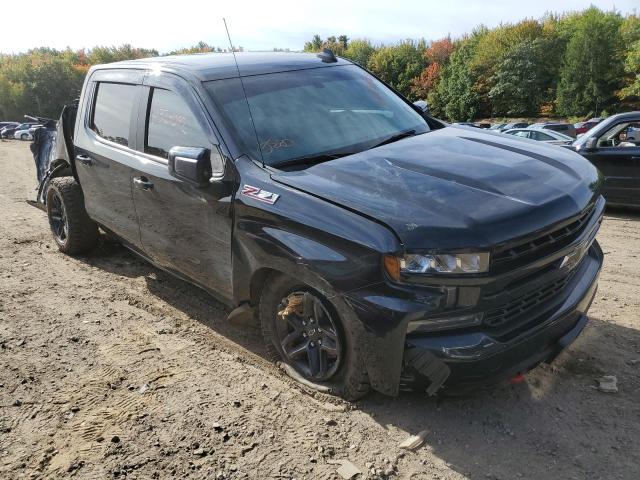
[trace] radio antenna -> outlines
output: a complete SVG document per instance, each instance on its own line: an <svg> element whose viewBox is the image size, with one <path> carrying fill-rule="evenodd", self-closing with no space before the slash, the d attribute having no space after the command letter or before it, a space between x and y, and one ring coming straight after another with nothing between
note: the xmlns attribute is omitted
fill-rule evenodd
<svg viewBox="0 0 640 480"><path fill-rule="evenodd" d="M238 74L238 78L240 82L243 93L248 110L250 119L253 127L257 145L263 166L264 168L265 164L255 124L252 114L251 109L246 92L237 60L235 53L235 49L232 42L226 20L227 19L223 18L225 28L234 60Z"/></svg>

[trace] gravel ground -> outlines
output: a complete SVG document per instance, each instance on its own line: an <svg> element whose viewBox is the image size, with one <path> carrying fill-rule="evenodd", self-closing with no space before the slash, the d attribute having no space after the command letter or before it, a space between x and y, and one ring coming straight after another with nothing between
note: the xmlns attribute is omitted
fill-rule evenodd
<svg viewBox="0 0 640 480"><path fill-rule="evenodd" d="M59 253L48 231L46 215L23 201L34 196L35 170L26 142L0 142L0 474L1 478L275 478L338 479L336 460L350 459L363 473L360 478L453 479L640 479L640 316L640 215L622 211L608 211L599 238L607 257L587 330L553 365L535 368L520 385L504 385L460 398L431 399L419 394L404 394L394 399L374 393L354 405L300 388L265 359L258 330L228 325L225 308L203 292L156 269L104 238L91 256L72 258ZM403 452L398 446L406 437L426 429L426 444L414 452ZM594 388L602 375L616 375L619 392L603 393Z"/></svg>

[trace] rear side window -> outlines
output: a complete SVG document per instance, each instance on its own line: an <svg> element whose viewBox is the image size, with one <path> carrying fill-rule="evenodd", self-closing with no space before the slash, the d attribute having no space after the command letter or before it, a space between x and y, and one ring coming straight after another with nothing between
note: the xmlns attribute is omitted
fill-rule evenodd
<svg viewBox="0 0 640 480"><path fill-rule="evenodd" d="M167 159L169 150L174 146L211 148L211 144L197 120L186 103L178 94L164 89L153 88L148 109L148 117L144 151L150 154Z"/></svg>
<svg viewBox="0 0 640 480"><path fill-rule="evenodd" d="M98 84L91 124L91 129L95 131L99 136L107 140L123 145L128 146L129 142L130 123L136 95L136 86L134 85L102 82Z"/></svg>
<svg viewBox="0 0 640 480"><path fill-rule="evenodd" d="M546 141L553 140L555 139L551 136L547 134L540 132L531 132L532 134L532 138L535 140L542 141Z"/></svg>

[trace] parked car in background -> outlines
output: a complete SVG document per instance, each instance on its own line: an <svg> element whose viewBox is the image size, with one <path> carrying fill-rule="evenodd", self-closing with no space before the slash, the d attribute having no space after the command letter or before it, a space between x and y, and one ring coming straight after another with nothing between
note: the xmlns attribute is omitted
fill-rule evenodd
<svg viewBox="0 0 640 480"><path fill-rule="evenodd" d="M6 127L3 129L1 134L2 138L14 138L15 131L22 130L27 130L33 126L36 122L27 122L18 125Z"/></svg>
<svg viewBox="0 0 640 480"><path fill-rule="evenodd" d="M517 122L513 123L510 123L506 124L498 130L504 133L508 130L515 129L521 129L529 127L529 123L525 122Z"/></svg>
<svg viewBox="0 0 640 480"><path fill-rule="evenodd" d="M472 122L455 122L451 125L465 126L477 128L479 128L478 125Z"/></svg>
<svg viewBox="0 0 640 480"><path fill-rule="evenodd" d="M596 117L583 122L579 122L574 125L575 130L577 135L583 134L595 126L603 120L602 118Z"/></svg>
<svg viewBox="0 0 640 480"><path fill-rule="evenodd" d="M499 130L507 124L503 123L497 123L499 124L494 124L489 127L489 130Z"/></svg>
<svg viewBox="0 0 640 480"><path fill-rule="evenodd" d="M21 129L16 130L14 133L14 137L15 139L26 140L33 140L33 133L37 127L38 128L42 127L42 125L41 125L30 125L29 128Z"/></svg>
<svg viewBox="0 0 640 480"><path fill-rule="evenodd" d="M0 122L0 131L6 127L9 127L16 126L20 123L16 122L8 122L4 121L6 122Z"/></svg>
<svg viewBox="0 0 640 480"><path fill-rule="evenodd" d="M573 124L568 123L554 122L545 122L547 123L529 125L529 128L535 129L539 129L550 130L562 133L571 137L575 139L577 135Z"/></svg>
<svg viewBox="0 0 640 480"><path fill-rule="evenodd" d="M551 130L545 131L541 131L537 129L521 128L506 130L504 134L540 141L551 144L562 145L570 145L574 140L573 138L556 131Z"/></svg>
<svg viewBox="0 0 640 480"><path fill-rule="evenodd" d="M599 169L602 175L603 192L608 204L640 207L640 111L636 111L612 116L606 119L588 131L573 143L571 147L588 159Z"/></svg>

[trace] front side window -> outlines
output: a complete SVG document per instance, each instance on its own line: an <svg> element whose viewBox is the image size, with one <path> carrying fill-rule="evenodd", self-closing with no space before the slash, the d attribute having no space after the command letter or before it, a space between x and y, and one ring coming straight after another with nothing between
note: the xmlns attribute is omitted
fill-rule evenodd
<svg viewBox="0 0 640 480"><path fill-rule="evenodd" d="M616 124L610 128L603 134L599 138L597 143L598 147L632 147L640 145L640 123L636 122L624 122Z"/></svg>
<svg viewBox="0 0 640 480"><path fill-rule="evenodd" d="M123 145L128 146L129 142L130 123L136 97L136 91L137 87L134 85L102 82L97 85L97 89L91 124L91 129L104 139Z"/></svg>
<svg viewBox="0 0 640 480"><path fill-rule="evenodd" d="M154 88L151 92L151 96L148 111L147 131L146 131L144 151L152 155L167 159L169 151L174 146L211 148L211 144L197 120L184 100L178 94L164 89Z"/></svg>
<svg viewBox="0 0 640 480"><path fill-rule="evenodd" d="M275 166L299 159L354 153L371 148L395 135L424 133L429 130L426 120L396 94L364 70L352 65L319 68L243 77L244 91L237 78L206 82L205 86L239 139L250 152L261 156L266 164Z"/></svg>

